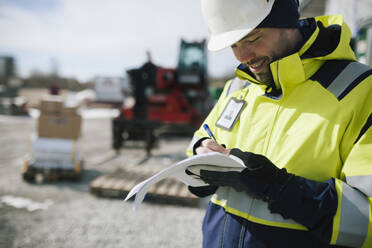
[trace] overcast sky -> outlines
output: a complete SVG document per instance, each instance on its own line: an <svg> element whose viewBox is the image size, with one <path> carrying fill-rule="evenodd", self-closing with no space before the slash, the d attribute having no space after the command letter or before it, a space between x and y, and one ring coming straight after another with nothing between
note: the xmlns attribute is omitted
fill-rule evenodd
<svg viewBox="0 0 372 248"><path fill-rule="evenodd" d="M146 50L151 51L153 62L160 66L172 68L176 67L179 49L180 39L183 38L188 41L197 41L208 37L207 30L201 15L200 0L35 0L0 0L0 56L5 55L15 56L18 73L22 76L26 76L32 71L37 69L47 73L57 68L60 75L71 77L76 77L81 80L87 80L95 76L122 76L126 69L137 67L143 64L146 60ZM221 52L208 53L209 74L213 76L219 76L232 73L237 63L228 49Z"/></svg>

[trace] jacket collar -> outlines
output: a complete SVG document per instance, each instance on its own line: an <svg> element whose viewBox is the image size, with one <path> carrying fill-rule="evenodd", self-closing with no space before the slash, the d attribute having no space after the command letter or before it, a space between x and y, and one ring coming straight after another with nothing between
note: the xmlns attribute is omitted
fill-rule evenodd
<svg viewBox="0 0 372 248"><path fill-rule="evenodd" d="M276 89L281 89L284 87L289 87L305 81L306 77L305 75L303 63L300 57L298 52L275 61L270 64L271 73L272 73L275 86ZM267 87L268 86L257 80L246 66L241 63L236 70L236 74L240 79L248 81L258 86L264 90L266 90ZM274 85L270 86L274 88Z"/></svg>

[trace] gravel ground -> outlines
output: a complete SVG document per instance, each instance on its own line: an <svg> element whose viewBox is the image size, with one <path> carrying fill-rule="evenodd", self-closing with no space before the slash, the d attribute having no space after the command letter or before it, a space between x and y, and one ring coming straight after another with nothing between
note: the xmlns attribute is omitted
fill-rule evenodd
<svg viewBox="0 0 372 248"><path fill-rule="evenodd" d="M89 193L89 185L92 180L105 173L110 173L123 166L130 164L138 164L142 166L161 165L165 167L180 159L184 158L184 151L188 142L189 138L170 138L161 140L158 147L153 152L153 156L146 160L144 151L139 148L124 148L118 156L110 149L111 139L110 119L106 118L96 119L83 119L82 154L85 161L85 168L82 180L78 182L70 182L66 181L40 184L32 184L24 182L21 177L23 165L23 156L27 153L31 134L35 131L37 121L28 117L22 117L0 116L0 248L25 247L47 248L52 247L146 247L201 247L202 238L201 233L201 225L206 203L202 201L199 208L194 208L170 205L160 205L146 201L137 211L132 211L132 202L124 202L119 199L99 198Z"/></svg>

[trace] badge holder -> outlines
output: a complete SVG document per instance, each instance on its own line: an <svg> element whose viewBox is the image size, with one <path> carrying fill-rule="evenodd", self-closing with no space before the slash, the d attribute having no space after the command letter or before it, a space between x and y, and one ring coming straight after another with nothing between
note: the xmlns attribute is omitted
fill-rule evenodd
<svg viewBox="0 0 372 248"><path fill-rule="evenodd" d="M245 106L247 102L243 100L239 100L233 97L229 101L219 118L216 123L216 126L222 128L226 130L231 131L241 113Z"/></svg>

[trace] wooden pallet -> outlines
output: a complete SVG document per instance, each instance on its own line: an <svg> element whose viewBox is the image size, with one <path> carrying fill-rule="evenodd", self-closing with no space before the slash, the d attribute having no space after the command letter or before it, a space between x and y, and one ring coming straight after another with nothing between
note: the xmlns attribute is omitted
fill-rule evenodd
<svg viewBox="0 0 372 248"><path fill-rule="evenodd" d="M44 182L53 182L62 180L66 180L77 181L81 179L82 172L77 172L73 170L51 169L32 168L27 171L23 172L22 175L23 179L28 182L34 182L40 184Z"/></svg>
<svg viewBox="0 0 372 248"><path fill-rule="evenodd" d="M82 160L75 164L75 168L69 169L47 168L40 168L29 165L29 160L25 160L24 169L22 174L22 178L26 181L32 183L34 182L40 184L44 182L53 182L61 180L68 180L77 181L81 179L83 169L84 161Z"/></svg>
<svg viewBox="0 0 372 248"><path fill-rule="evenodd" d="M160 171L160 168L152 168L149 166L128 166L128 167L119 169L119 170L111 174L100 176L90 183L90 192L100 197L111 197L124 199L129 192L135 185L148 178ZM171 204L189 206L199 206L199 199L188 191L187 186L175 178L167 178L152 186L143 200L164 204Z"/></svg>

